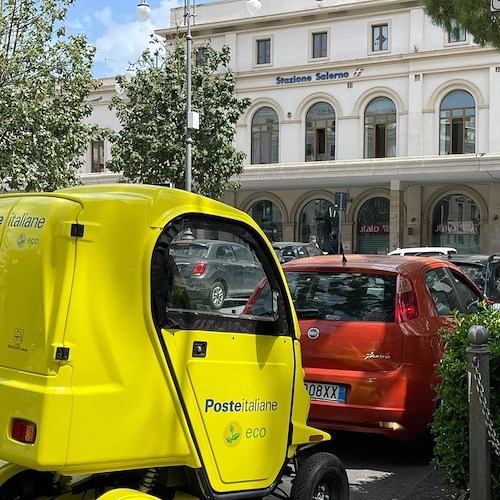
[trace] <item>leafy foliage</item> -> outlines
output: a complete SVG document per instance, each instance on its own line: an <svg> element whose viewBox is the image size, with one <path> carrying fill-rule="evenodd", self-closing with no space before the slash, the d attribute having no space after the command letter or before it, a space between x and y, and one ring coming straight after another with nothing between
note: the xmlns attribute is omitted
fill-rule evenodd
<svg viewBox="0 0 500 500"><path fill-rule="evenodd" d="M490 411L497 436L500 432L500 396L495 389L500 385L500 314L483 305L479 312L466 316L455 315L454 322L457 329L453 332L441 331L446 347L445 352L437 371L443 382L437 389L437 396L440 403L434 414L434 418L431 429L435 439L435 464L445 468L445 478L449 483L466 490L469 480L469 458L468 454L469 430L467 349L470 345L467 337L470 328L475 325L481 325L487 328L489 333L490 365ZM497 455L492 451L492 498L500 498L500 461Z"/></svg>
<svg viewBox="0 0 500 500"><path fill-rule="evenodd" d="M0 0L0 180L3 189L34 191L50 190L78 183L77 170L82 164L82 156L91 138L97 134L96 128L85 125L83 121L92 111L91 105L82 103L92 88L93 83L91 71L95 48L88 45L85 36L66 37L63 23L68 7L76 0Z"/></svg>
<svg viewBox="0 0 500 500"><path fill-rule="evenodd" d="M491 0L424 0L424 5L426 13L436 25L440 26L449 32L452 32L460 26L472 35L477 43L481 45L492 44L495 48L500 49L500 12L491 12ZM454 20L458 26L454 26Z"/></svg>
<svg viewBox="0 0 500 500"><path fill-rule="evenodd" d="M112 138L112 160L106 165L111 171L122 172L126 181L163 185L171 181L175 187L184 187L186 139L186 77L185 48L182 39L177 35L171 40L153 42L159 45L154 53L146 51L141 55L139 72L129 81L124 77L118 77L119 84L126 90L126 99L115 95L111 105L115 110L123 128ZM234 94L235 84L234 75L228 67L230 60L230 49L225 45L220 52L206 46L203 64L192 67L192 110L200 112L200 129L192 131L192 171L193 191L218 200L227 189L238 186L230 183L229 178L242 172L244 153L236 151L234 144L235 124L249 104L249 99L237 99Z"/></svg>

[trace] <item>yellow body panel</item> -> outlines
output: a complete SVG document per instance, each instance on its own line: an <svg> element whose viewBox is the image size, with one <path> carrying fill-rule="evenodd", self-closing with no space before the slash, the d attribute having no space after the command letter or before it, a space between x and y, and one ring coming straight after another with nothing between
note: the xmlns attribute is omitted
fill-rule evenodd
<svg viewBox="0 0 500 500"><path fill-rule="evenodd" d="M174 361L174 370L178 377L187 407L195 428L204 428L205 432L197 435L207 438L200 443L203 461L216 490L221 492L234 490L237 484L252 489L270 486L270 478L275 478L283 464L286 456L292 395L292 372L290 362L293 357L291 339L283 337L253 336L239 334L214 336L210 332L184 331L181 335L164 332L165 339L170 352L176 352L178 356ZM207 342L207 358L192 359L185 363L190 353L186 352L195 340Z"/></svg>
<svg viewBox="0 0 500 500"><path fill-rule="evenodd" d="M27 468L70 475L174 465L204 470L215 491L223 492L270 487L299 444L308 444L310 435L321 433L305 425L310 401L304 388L298 337L300 330L294 316L294 336L261 336L198 331L163 331L160 339L152 320L150 280L152 251L162 230L172 219L186 213L206 214L244 223L264 241L265 237L251 217L233 208L184 191L150 186L124 185L71 188L47 194L17 194L0 196L0 338L0 458ZM12 418L20 418L36 423L38 435L33 445L22 444L10 436ZM194 341L206 341L209 347L207 357L193 360L191 350ZM220 403L234 401L230 411L215 411ZM276 265L279 280L285 280L280 265ZM267 241L270 255L275 255Z"/></svg>
<svg viewBox="0 0 500 500"><path fill-rule="evenodd" d="M126 488L119 488L108 492L101 496L100 496L98 500L159 500L158 497L154 496L134 490Z"/></svg>

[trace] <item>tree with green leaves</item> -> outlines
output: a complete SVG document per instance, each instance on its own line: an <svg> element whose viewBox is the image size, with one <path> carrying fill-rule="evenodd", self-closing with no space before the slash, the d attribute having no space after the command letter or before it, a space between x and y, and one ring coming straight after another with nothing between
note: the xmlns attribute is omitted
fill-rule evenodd
<svg viewBox="0 0 500 500"><path fill-rule="evenodd" d="M164 185L170 182L176 187L184 187L186 144L186 52L182 38L176 34L169 40L155 40L156 51L144 51L139 61L139 69L133 78L118 77L118 81L125 92L112 98L111 107L115 109L123 128L112 138L112 160L105 165L112 171L123 172L125 181ZM231 183L230 178L242 172L244 153L236 150L234 146L235 125L250 102L249 98L238 99L235 95L235 78L228 66L230 61L230 48L226 45L219 51L206 46L202 53L202 63L192 67L192 110L200 113L200 128L192 131L192 171L193 191L218 200L228 189L238 187L236 183Z"/></svg>
<svg viewBox="0 0 500 500"><path fill-rule="evenodd" d="M91 114L92 106L83 102L95 83L92 77L92 67L95 48L88 45L85 36L66 37L63 23L66 16L67 8L76 0L0 0L0 181L2 190L48 191L79 183L77 170L83 163L82 159L89 142L97 133L96 127L86 125L83 120Z"/></svg>
<svg viewBox="0 0 500 500"><path fill-rule="evenodd" d="M435 25L440 26L450 33L457 30L461 27L473 36L476 43L483 45L490 44L500 50L500 12L491 12L491 0L423 0L425 11Z"/></svg>

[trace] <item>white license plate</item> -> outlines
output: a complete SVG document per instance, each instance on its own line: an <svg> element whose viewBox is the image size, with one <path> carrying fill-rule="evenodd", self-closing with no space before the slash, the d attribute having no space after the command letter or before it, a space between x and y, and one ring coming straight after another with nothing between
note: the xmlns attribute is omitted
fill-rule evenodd
<svg viewBox="0 0 500 500"><path fill-rule="evenodd" d="M346 387L342 385L330 384L307 382L305 382L306 389L309 395L311 400L320 401L324 401L345 403L346 397Z"/></svg>

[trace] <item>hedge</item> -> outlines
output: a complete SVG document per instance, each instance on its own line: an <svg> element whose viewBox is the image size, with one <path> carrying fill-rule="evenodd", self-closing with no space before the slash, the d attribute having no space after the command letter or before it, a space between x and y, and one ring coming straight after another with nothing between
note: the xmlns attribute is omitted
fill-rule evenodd
<svg viewBox="0 0 500 500"><path fill-rule="evenodd" d="M431 431L435 439L434 458L434 465L444 468L444 480L452 485L463 490L468 489L469 481L469 433L467 347L471 347L467 337L469 329L475 325L481 325L487 328L489 335L488 346L491 352L490 357L490 412L498 439L500 439L500 397L497 390L500 385L500 312L496 312L485 304L481 304L478 312L465 316L455 314L453 331L440 331L442 337L446 344L444 355L437 368L442 383L436 388L437 398L437 405L431 425ZM492 498L500 498L500 459L492 448L491 458L492 470Z"/></svg>

